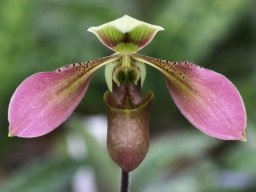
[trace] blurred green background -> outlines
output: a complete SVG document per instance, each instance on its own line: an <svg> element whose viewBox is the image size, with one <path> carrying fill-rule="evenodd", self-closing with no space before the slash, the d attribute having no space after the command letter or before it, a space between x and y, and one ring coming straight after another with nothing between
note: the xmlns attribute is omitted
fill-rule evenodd
<svg viewBox="0 0 256 192"><path fill-rule="evenodd" d="M144 90L153 90L155 94L151 111L150 134L150 149L144 161L131 175L131 192L248 192L256 191L256 130L255 126L256 116L256 68L256 2L251 0L213 0L209 1L201 0L164 0L160 1L148 0L134 0L128 1L108 0L46 0L42 1L20 0L1 0L0 13L0 192L83 192L114 192L119 190L119 169L110 159L105 146L106 133L105 106L102 99L103 94L107 88L105 83L103 69L95 73L85 98L70 119L54 132L42 137L31 139L11 138L7 137L8 128L7 111L10 98L16 87L28 76L36 72L52 70L69 63L89 60L108 55L113 53L102 45L93 34L86 32L87 28L113 20L126 14L141 20L164 27L165 31L160 32L150 44L139 53L171 60L188 60L221 73L227 77L236 85L244 99L248 115L247 142L223 141L211 138L203 134L189 124L176 108L167 91L164 79L160 73L147 67L147 77Z"/></svg>

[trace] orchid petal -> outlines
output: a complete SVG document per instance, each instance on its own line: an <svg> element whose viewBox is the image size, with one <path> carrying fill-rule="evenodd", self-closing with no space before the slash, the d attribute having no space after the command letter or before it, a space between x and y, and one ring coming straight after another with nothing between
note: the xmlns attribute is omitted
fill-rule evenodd
<svg viewBox="0 0 256 192"><path fill-rule="evenodd" d="M51 72L41 72L33 75L24 80L16 90L11 99L9 107L8 120L9 118L9 136L30 137L37 137L48 133L57 127L68 118L80 102L88 87L92 73L97 69L105 64L114 60L117 56L112 56L82 63L76 63L68 65Z"/></svg>
<svg viewBox="0 0 256 192"><path fill-rule="evenodd" d="M94 33L103 44L109 48L117 52L135 52L141 49L151 42L154 37L158 31L164 30L162 27L155 25L150 24L133 18L127 15L115 20L96 27L90 27L87 31Z"/></svg>
<svg viewBox="0 0 256 192"><path fill-rule="evenodd" d="M168 89L174 101L181 112L191 123L207 135L221 139L228 140L241 140L245 141L246 139L244 131L246 126L246 113L243 101L236 87L224 76L211 70L199 67L189 62L174 62L138 55L134 55L135 58L142 62L144 62L158 69L166 76Z"/></svg>

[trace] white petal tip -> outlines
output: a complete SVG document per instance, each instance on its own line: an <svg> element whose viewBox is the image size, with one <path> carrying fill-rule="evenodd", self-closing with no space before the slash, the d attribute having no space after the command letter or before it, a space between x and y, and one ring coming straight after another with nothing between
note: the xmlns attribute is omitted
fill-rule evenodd
<svg viewBox="0 0 256 192"><path fill-rule="evenodd" d="M9 131L8 136L9 137L14 137L16 135L14 134L13 133Z"/></svg>
<svg viewBox="0 0 256 192"><path fill-rule="evenodd" d="M242 134L241 141L246 142L247 140L245 132Z"/></svg>
<svg viewBox="0 0 256 192"><path fill-rule="evenodd" d="M86 30L89 32L90 32L94 33L95 31L95 27L91 27Z"/></svg>

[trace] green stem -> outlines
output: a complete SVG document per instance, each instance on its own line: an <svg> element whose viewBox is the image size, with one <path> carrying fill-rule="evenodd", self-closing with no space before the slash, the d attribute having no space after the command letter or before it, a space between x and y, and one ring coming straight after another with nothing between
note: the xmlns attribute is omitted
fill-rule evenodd
<svg viewBox="0 0 256 192"><path fill-rule="evenodd" d="M128 192L129 180L129 172L127 172L123 170L122 169L121 178L121 187L120 192Z"/></svg>

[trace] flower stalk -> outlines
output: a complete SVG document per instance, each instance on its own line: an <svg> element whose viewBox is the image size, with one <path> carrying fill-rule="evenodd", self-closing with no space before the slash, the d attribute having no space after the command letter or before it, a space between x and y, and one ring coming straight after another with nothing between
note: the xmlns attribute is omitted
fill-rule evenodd
<svg viewBox="0 0 256 192"><path fill-rule="evenodd" d="M128 192L129 186L129 172L127 172L123 170L121 170L121 181L120 192Z"/></svg>

